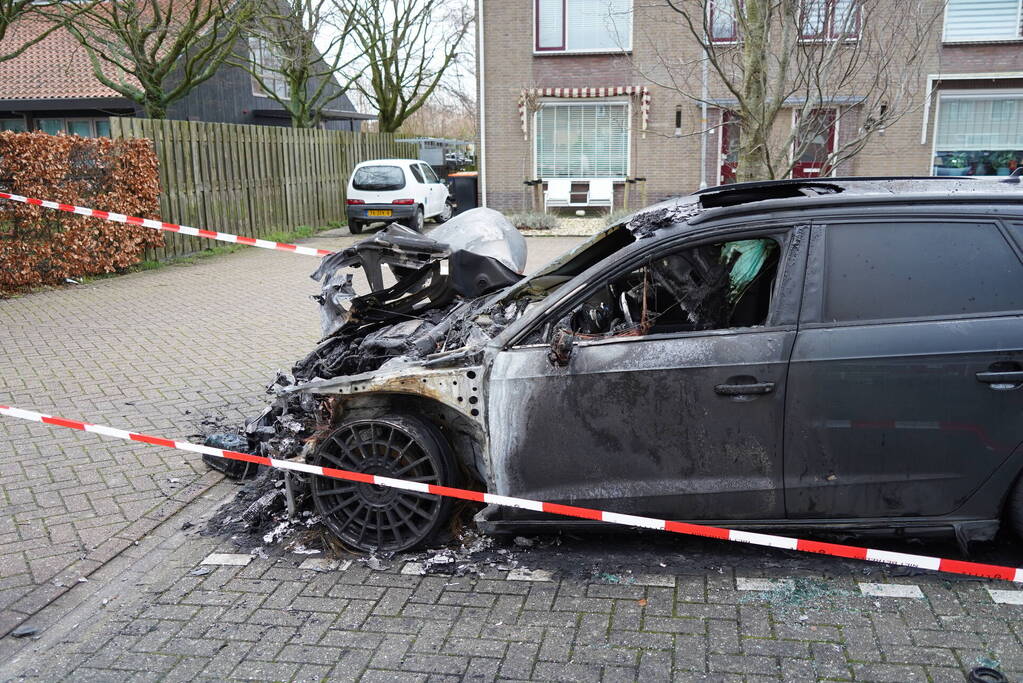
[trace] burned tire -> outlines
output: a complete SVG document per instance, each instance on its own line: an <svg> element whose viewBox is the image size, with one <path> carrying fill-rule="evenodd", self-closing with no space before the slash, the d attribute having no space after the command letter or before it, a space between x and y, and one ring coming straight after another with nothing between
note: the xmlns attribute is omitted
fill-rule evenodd
<svg viewBox="0 0 1023 683"><path fill-rule="evenodd" d="M429 542L442 530L451 515L452 500L424 493L314 476L311 491L317 511L330 530L346 544L364 551L401 551ZM431 484L452 485L456 472L450 447L436 428L421 419L409 416L393 415L378 418L354 420L344 423L320 444L314 456L314 463L323 466Z"/></svg>

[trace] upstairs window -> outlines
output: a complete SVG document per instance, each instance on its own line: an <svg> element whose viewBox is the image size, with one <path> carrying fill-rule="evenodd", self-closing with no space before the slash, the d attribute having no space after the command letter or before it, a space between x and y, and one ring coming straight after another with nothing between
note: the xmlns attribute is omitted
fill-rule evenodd
<svg viewBox="0 0 1023 683"><path fill-rule="evenodd" d="M539 52L610 52L631 50L632 18L632 0L535 0L535 49Z"/></svg>
<svg viewBox="0 0 1023 683"><path fill-rule="evenodd" d="M1018 40L1023 37L1023 0L948 0L945 18L944 43Z"/></svg>
<svg viewBox="0 0 1023 683"><path fill-rule="evenodd" d="M282 67L282 60L276 50L271 45L261 38L249 38L250 56L254 69L259 78L253 76L252 80L253 94L261 96L270 96L271 93L282 99L289 99L288 85Z"/></svg>
<svg viewBox="0 0 1023 683"><path fill-rule="evenodd" d="M802 39L819 41L838 40L854 40L859 37L861 21L859 0L802 0L800 17Z"/></svg>
<svg viewBox="0 0 1023 683"><path fill-rule="evenodd" d="M708 15L707 20L707 29L710 42L721 43L734 42L738 41L738 25L736 12L738 0L710 0L707 4Z"/></svg>

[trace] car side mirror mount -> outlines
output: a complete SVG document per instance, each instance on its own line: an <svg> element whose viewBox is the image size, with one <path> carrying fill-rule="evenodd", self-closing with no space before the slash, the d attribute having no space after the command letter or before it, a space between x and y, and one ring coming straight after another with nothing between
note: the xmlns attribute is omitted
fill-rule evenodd
<svg viewBox="0 0 1023 683"><path fill-rule="evenodd" d="M568 365L577 341L577 337L568 330L562 329L557 329L553 336L548 354L548 359L551 364L555 366L562 367Z"/></svg>

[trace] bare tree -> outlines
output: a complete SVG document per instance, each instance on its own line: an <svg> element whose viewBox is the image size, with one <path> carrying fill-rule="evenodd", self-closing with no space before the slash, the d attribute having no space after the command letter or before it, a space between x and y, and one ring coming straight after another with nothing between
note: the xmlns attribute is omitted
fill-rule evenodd
<svg viewBox="0 0 1023 683"><path fill-rule="evenodd" d="M139 105L149 118L165 118L169 105L182 98L198 85L212 77L232 52L253 4L247 0L103 0L76 13L72 2L55 2L54 11L87 51L95 77L103 84Z"/></svg>
<svg viewBox="0 0 1023 683"><path fill-rule="evenodd" d="M356 82L356 86L369 103L377 110L380 131L393 133L412 115L424 105L438 88L446 72L458 60L474 20L471 5L465 0L341 0L357 17L353 35L365 61L366 71Z"/></svg>
<svg viewBox="0 0 1023 683"><path fill-rule="evenodd" d="M885 129L924 103L919 89L931 54L939 54L935 30L943 14L944 0L654 0L636 11L655 11L689 43L694 39L702 54L680 54L675 46L662 47L656 38L649 41L656 58L649 64L634 63L638 71L657 85L673 90L692 102L716 107L729 116L734 126L731 145L736 154L736 179L741 181L787 177L806 156L822 152L826 158L815 159L823 173L858 154L876 133ZM821 144L844 118L842 139ZM710 90L701 87L704 78Z"/></svg>
<svg viewBox="0 0 1023 683"><path fill-rule="evenodd" d="M356 16L351 7L335 0L268 0L257 5L248 23L249 51L247 58L236 63L248 71L264 93L290 113L293 127L307 128L319 126L324 111L346 94L362 71L356 66L361 57L349 48Z"/></svg>

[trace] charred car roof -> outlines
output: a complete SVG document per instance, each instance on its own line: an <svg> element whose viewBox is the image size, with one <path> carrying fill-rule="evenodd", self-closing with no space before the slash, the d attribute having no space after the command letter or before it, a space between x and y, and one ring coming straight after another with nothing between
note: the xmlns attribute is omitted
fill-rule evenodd
<svg viewBox="0 0 1023 683"><path fill-rule="evenodd" d="M701 225L715 220L757 213L827 209L860 205L890 204L1009 202L1017 203L1023 200L1023 192L1018 175L999 180L979 177L867 177L777 180L726 185L704 189L690 195L671 199L648 207L629 216L621 221L639 238L647 237L666 228Z"/></svg>

